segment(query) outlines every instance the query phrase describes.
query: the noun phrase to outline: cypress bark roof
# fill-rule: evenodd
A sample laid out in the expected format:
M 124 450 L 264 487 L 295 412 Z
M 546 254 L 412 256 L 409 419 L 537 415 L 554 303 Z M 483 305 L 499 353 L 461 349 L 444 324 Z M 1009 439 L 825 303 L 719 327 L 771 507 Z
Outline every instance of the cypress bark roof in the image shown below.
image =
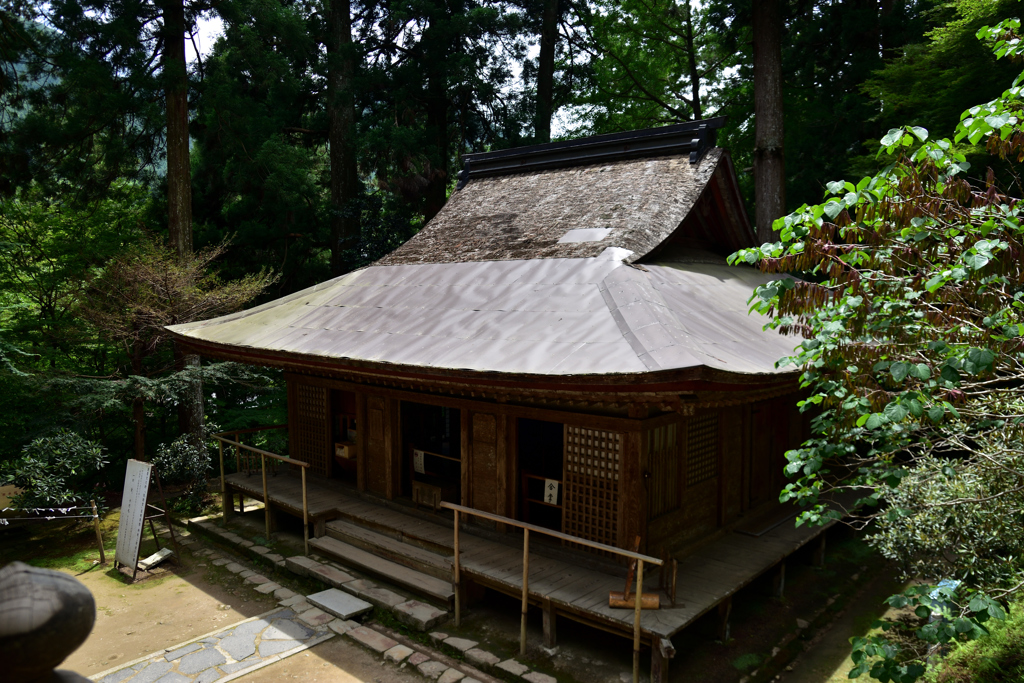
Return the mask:
M 443 209 L 412 239 L 376 263 L 382 265 L 518 260 L 541 258 L 588 258 L 598 256 L 610 248 L 628 263 L 641 259 L 675 234 L 704 192 L 716 192 L 733 214 L 718 233 L 720 251 L 725 254 L 752 243 L 753 235 L 738 198 L 731 163 L 725 152 L 717 147 L 707 152 L 697 163 L 691 165 L 688 154 L 625 160 L 473 179 L 451 197 Z

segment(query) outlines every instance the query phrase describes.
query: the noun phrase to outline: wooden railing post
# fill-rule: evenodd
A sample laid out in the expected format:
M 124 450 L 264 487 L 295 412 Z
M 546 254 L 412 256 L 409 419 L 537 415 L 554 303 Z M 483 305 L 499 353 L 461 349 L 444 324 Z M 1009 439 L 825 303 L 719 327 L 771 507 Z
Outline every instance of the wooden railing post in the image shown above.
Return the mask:
M 269 542 L 271 536 L 270 507 L 270 498 L 269 500 L 265 462 L 265 456 L 260 453 L 261 461 L 261 465 L 264 503 L 265 515 L 266 537 L 267 541 Z
M 521 620 L 520 647 L 520 656 L 525 656 L 526 652 L 526 635 L 527 623 L 528 601 L 528 584 L 529 562 L 529 529 L 524 527 L 523 554 L 523 566 Z
M 458 510 L 454 510 L 454 568 L 453 572 L 454 580 L 455 620 L 456 627 L 460 626 L 461 620 L 460 552 L 459 547 L 459 520 L 460 514 Z
M 303 514 L 304 546 L 304 553 L 307 557 L 309 555 L 308 544 L 308 537 L 309 533 L 308 528 L 308 511 L 307 500 L 306 477 L 306 468 L 300 466 L 302 486 Z
M 633 665 L 633 683 L 639 683 L 640 647 L 640 632 L 641 608 L 643 589 L 643 577 L 644 561 L 641 559 L 637 561 L 637 571 L 634 622 Z
M 95 531 L 97 538 L 100 555 L 100 561 L 101 565 L 106 565 L 105 554 L 97 506 L 94 500 L 90 500 Z
M 227 506 L 228 502 L 224 465 L 223 442 L 218 440 L 219 457 L 222 500 L 222 518 L 225 522 L 228 517 Z

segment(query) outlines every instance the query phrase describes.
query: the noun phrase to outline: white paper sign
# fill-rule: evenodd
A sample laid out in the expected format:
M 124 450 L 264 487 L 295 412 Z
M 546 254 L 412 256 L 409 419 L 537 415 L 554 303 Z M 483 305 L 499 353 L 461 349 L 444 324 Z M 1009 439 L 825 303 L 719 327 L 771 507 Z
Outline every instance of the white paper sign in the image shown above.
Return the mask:
M 413 463 L 415 472 L 421 474 L 425 474 L 425 455 L 423 451 L 413 449 Z
M 131 459 L 127 463 L 115 557 L 115 562 L 134 568 L 138 559 L 139 547 L 143 529 L 152 464 Z
M 557 505 L 558 503 L 558 498 L 560 483 L 558 480 L 545 479 L 544 498 L 544 502 L 547 503 Z

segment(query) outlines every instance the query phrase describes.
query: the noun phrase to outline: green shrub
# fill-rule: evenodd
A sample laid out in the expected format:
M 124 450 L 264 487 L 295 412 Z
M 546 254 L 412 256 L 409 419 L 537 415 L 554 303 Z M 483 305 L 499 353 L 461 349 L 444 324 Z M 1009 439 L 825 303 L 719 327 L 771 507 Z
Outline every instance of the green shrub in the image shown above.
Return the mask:
M 990 636 L 959 644 L 933 669 L 928 673 L 927 680 L 931 683 L 1016 683 L 1024 680 L 1024 601 L 1012 604 L 1009 617 L 1004 621 L 989 621 Z
M 102 469 L 107 463 L 103 447 L 69 430 L 60 430 L 53 435 L 35 439 L 24 447 L 19 458 L 4 465 L 0 471 L 0 485 L 14 485 L 22 491 L 11 500 L 12 507 L 62 507 L 85 503 L 93 496 Z
M 202 508 L 207 496 L 206 487 L 207 478 L 213 468 L 209 449 L 206 443 L 196 443 L 190 434 L 184 434 L 168 444 L 162 444 L 158 447 L 156 456 L 151 460 L 163 483 L 171 485 L 185 485 L 184 493 L 175 508 L 184 511 L 198 511 Z M 208 437 L 216 429 L 208 425 L 203 428 Z

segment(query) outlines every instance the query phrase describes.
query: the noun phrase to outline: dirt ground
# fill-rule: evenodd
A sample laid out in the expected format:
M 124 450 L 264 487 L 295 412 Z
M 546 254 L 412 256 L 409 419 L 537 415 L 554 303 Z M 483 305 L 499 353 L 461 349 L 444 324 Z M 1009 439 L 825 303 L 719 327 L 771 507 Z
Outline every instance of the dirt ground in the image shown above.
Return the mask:
M 60 666 L 87 676 L 115 667 L 119 662 L 127 662 L 276 608 L 276 600 L 243 586 L 237 578 L 207 563 L 194 560 L 186 552 L 182 567 L 171 572 L 128 586 L 118 573 L 99 566 L 82 574 L 61 568 L 83 582 L 93 594 L 97 605 L 97 618 L 89 639 Z

